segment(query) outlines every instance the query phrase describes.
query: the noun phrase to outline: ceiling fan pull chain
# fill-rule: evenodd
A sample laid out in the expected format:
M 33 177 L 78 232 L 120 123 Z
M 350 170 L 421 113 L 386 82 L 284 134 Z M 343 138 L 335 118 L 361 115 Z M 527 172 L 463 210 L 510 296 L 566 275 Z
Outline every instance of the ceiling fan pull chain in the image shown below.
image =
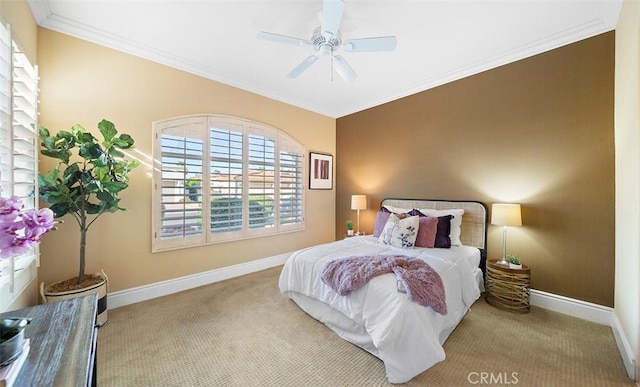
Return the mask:
M 330 61 L 331 73 L 330 77 L 330 81 L 333 82 L 334 78 L 333 60 L 334 58 L 333 53 L 331 53 L 330 56 L 331 57 Z

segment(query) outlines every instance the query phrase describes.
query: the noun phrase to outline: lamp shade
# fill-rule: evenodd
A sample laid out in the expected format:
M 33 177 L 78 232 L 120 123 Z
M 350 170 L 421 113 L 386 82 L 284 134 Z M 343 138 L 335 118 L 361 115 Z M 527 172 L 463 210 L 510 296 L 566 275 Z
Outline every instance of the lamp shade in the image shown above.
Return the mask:
M 367 209 L 367 200 L 366 195 L 352 195 L 351 200 L 351 209 L 354 210 L 362 210 Z
M 520 204 L 507 204 L 497 203 L 492 205 L 491 224 L 495 225 L 510 226 L 522 226 L 521 209 Z

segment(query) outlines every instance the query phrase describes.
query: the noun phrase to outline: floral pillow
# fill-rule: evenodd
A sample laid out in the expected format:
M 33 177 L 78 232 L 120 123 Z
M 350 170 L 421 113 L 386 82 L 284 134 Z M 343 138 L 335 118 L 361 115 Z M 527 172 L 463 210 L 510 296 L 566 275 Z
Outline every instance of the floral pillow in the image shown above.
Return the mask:
M 419 216 L 409 216 L 402 219 L 394 214 L 390 214 L 386 224 L 379 238 L 380 242 L 399 248 L 414 248 L 419 226 Z
M 411 209 L 409 209 L 396 207 L 389 205 L 384 205 L 382 208 L 392 213 L 399 214 L 404 214 L 409 213 L 413 210 Z

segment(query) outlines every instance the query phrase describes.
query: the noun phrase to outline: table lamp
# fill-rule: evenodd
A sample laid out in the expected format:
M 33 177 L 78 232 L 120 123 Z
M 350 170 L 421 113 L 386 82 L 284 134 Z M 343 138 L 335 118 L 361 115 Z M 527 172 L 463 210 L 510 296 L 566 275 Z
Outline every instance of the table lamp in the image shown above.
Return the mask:
M 351 200 L 351 209 L 357 211 L 357 230 L 356 235 L 360 235 L 359 226 L 360 214 L 360 210 L 368 209 L 367 208 L 367 200 L 366 195 L 352 195 Z
M 491 225 L 499 225 L 503 226 L 503 250 L 502 259 L 496 262 L 497 264 L 504 265 L 508 265 L 508 261 L 506 259 L 506 244 L 507 226 L 522 226 L 521 212 L 521 208 L 520 204 L 511 204 L 496 203 L 492 205 Z

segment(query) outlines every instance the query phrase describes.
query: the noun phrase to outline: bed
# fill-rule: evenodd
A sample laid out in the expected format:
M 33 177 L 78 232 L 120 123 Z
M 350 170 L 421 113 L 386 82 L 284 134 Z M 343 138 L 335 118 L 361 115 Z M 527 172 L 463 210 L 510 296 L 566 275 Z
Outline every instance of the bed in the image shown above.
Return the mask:
M 487 215 L 486 207 L 479 202 L 467 201 L 384 199 L 377 215 L 377 222 L 386 212 L 402 218 L 417 214 L 438 218 L 438 233 L 441 234 L 442 214 L 453 213 L 459 216 L 451 216 L 449 234 L 451 244 L 450 248 L 402 247 L 389 245 L 376 236 L 358 236 L 295 251 L 285 263 L 279 279 L 280 290 L 308 314 L 323 323 L 341 337 L 369 352 L 383 361 L 389 383 L 404 383 L 444 359 L 445 355 L 442 345 L 483 291 L 483 273 L 486 257 L 486 237 Z M 372 277 L 365 285 L 345 296 L 337 293 L 322 277 L 329 263 L 360 257 L 377 257 L 381 255 L 417 258 L 425 262 L 438 273 L 446 299 L 446 314 L 439 313 L 432 307 L 422 306 L 408 298 L 408 294 L 399 291 L 399 279 L 392 273 Z

